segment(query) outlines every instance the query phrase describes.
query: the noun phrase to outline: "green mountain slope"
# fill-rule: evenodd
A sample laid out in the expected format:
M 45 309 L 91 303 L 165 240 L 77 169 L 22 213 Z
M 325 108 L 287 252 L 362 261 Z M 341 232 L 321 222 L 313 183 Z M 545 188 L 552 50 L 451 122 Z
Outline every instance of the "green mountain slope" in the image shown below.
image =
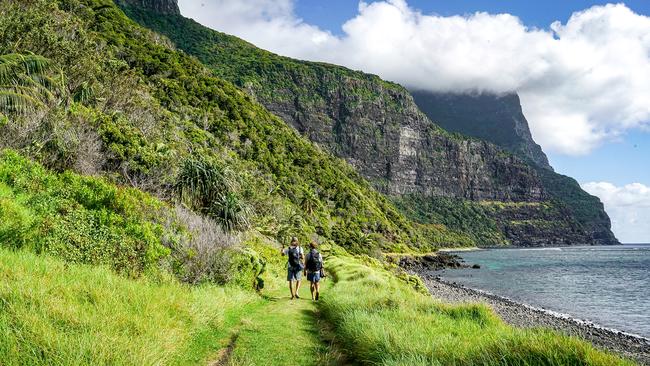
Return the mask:
M 576 211 L 571 210 L 572 202 L 554 193 L 565 184 L 550 185 L 547 175 L 526 162 L 529 158 L 520 159 L 488 143 L 446 133 L 421 113 L 409 93 L 401 86 L 383 81 L 375 76 L 333 65 L 295 60 L 264 51 L 238 38 L 208 29 L 176 13 L 159 14 L 155 9 L 130 0 L 120 0 L 121 4 L 129 16 L 144 25 L 170 38 L 176 46 L 210 66 L 215 74 L 235 83 L 305 136 L 349 162 L 380 191 L 389 195 L 410 218 L 431 228 L 439 227 L 467 233 L 476 245 L 492 245 L 508 243 L 519 245 L 552 245 L 610 243 L 616 242 L 605 220 L 590 224 Z M 606 215 L 598 206 L 582 205 L 594 215 Z M 476 222 L 479 210 L 489 223 Z M 539 149 L 532 153 L 544 162 L 543 152 Z M 503 202 L 485 209 L 483 202 Z M 539 210 L 540 202 L 551 209 Z M 451 211 L 448 202 L 456 207 Z M 433 203 L 421 205 L 417 202 Z
M 249 225 L 271 235 L 308 237 L 316 234 L 357 251 L 371 251 L 377 248 L 396 250 L 429 244 L 382 195 L 376 192 L 347 164 L 320 150 L 231 84 L 214 76 L 196 60 L 172 49 L 167 41 L 131 22 L 109 1 L 71 1 L 62 1 L 58 11 L 51 1 L 13 2 L 2 9 L 0 54 L 37 52 L 51 61 L 51 74 L 62 78 L 52 101 L 27 115 L 19 116 L 4 126 L 0 146 L 15 148 L 56 169 L 73 169 L 83 173 L 106 175 L 115 182 L 144 189 L 160 197 L 183 201 L 197 210 L 218 219 L 230 210 L 249 213 Z M 176 194 L 183 174 L 199 174 L 198 166 L 219 175 L 225 171 L 230 184 L 219 186 L 212 194 L 225 200 L 188 202 Z

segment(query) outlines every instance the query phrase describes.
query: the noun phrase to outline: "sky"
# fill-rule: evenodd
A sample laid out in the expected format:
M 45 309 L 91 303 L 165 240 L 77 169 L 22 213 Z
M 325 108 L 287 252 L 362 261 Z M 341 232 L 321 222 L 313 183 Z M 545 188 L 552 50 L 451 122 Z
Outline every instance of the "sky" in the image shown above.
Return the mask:
M 496 93 L 518 92 L 534 138 L 543 147 L 556 171 L 576 178 L 585 190 L 601 198 L 612 220 L 614 232 L 622 242 L 650 242 L 650 63 L 650 0 L 633 0 L 622 3 L 580 0 L 554 0 L 539 2 L 507 0 L 380 0 L 360 2 L 355 0 L 178 0 L 182 14 L 214 29 L 236 35 L 264 49 L 295 58 L 334 63 L 376 74 L 410 88 L 459 93 L 489 92 Z

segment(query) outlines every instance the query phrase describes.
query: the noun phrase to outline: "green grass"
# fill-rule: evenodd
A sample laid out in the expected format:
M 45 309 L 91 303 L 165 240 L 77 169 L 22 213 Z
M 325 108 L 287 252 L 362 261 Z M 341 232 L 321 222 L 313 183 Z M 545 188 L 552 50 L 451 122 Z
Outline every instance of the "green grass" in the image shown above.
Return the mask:
M 336 257 L 329 260 L 330 268 L 338 280 L 320 304 L 326 319 L 332 323 L 337 335 L 349 354 L 363 363 L 377 365 L 604 365 L 632 365 L 632 363 L 596 349 L 584 341 L 560 335 L 552 331 L 539 329 L 533 330 L 516 329 L 506 325 L 486 305 L 476 304 L 452 306 L 441 303 L 427 295 L 417 292 L 392 275 L 371 262 L 364 264 L 349 258 Z
M 174 282 L 155 283 L 145 279 L 131 280 L 115 274 L 107 268 L 68 264 L 56 259 L 39 257 L 33 254 L 21 251 L 16 252 L 1 249 L 0 257 L 0 363 L 4 365 L 110 365 L 195 364 L 209 361 L 227 341 L 232 324 L 238 323 L 240 316 L 263 303 L 254 293 L 236 289 L 208 286 L 191 288 Z
M 206 364 L 222 359 L 231 365 L 333 365 L 352 360 L 360 364 L 385 365 L 630 365 L 634 364 L 596 349 L 585 342 L 546 330 L 522 330 L 508 327 L 487 307 L 480 304 L 453 306 L 443 304 L 416 290 L 371 259 L 344 257 L 327 257 L 328 268 L 336 280 L 327 279 L 324 283 L 321 302 L 310 302 L 308 286 L 302 286 L 300 300 L 289 300 L 280 259 L 272 260 L 264 296 L 234 288 L 221 288 L 210 285 L 194 287 L 179 284 L 172 280 L 129 279 L 114 273 L 108 268 L 65 263 L 58 259 L 38 256 L 27 252 L 2 249 L 0 254 L 0 359 L 3 365 L 183 365 Z
M 232 356 L 233 363 L 237 365 L 331 365 L 337 364 L 337 352 L 321 339 L 322 334 L 318 311 L 315 304 L 310 298 L 308 283 L 304 283 L 299 292 L 300 299 L 290 300 L 288 288 L 277 289 L 269 293 L 265 306 L 246 316 L 242 323 Z M 326 287 L 321 290 L 327 292 Z
M 232 364 L 241 366 L 268 365 L 342 365 L 346 358 L 332 342 L 333 336 L 315 304 L 310 298 L 309 283 L 304 280 L 299 291 L 301 299 L 291 300 L 286 280 L 286 257 L 279 256 L 279 247 L 257 243 L 253 248 L 267 259 L 267 271 L 265 275 L 265 287 L 261 294 L 264 299 L 264 305 L 247 314 L 233 331 L 234 339 L 231 357 Z M 332 282 L 330 279 L 324 279 L 321 284 L 321 292 L 327 293 Z M 324 246 L 320 248 L 327 262 L 331 247 Z

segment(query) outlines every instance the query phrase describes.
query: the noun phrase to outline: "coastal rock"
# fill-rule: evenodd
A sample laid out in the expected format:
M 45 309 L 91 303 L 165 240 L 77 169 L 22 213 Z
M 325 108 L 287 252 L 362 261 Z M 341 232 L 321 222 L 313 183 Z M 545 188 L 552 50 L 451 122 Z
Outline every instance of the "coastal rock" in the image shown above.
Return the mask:
M 430 254 L 419 256 L 405 255 L 394 258 L 389 258 L 389 262 L 392 261 L 397 264 L 402 268 L 410 272 L 420 272 L 437 271 L 449 268 L 468 268 L 468 267 L 460 256 L 453 254 L 440 252 L 435 254 Z

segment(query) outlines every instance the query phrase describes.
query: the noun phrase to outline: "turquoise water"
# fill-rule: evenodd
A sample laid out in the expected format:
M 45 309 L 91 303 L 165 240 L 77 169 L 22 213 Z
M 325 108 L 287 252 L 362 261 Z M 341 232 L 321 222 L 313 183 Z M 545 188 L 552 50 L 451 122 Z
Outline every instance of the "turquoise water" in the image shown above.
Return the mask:
M 483 290 L 534 306 L 562 313 L 578 319 L 591 321 L 599 325 L 650 338 L 650 244 L 620 246 L 523 249 L 496 249 L 457 253 L 469 264 L 479 263 L 482 269 L 446 270 L 441 276 L 444 280 Z

